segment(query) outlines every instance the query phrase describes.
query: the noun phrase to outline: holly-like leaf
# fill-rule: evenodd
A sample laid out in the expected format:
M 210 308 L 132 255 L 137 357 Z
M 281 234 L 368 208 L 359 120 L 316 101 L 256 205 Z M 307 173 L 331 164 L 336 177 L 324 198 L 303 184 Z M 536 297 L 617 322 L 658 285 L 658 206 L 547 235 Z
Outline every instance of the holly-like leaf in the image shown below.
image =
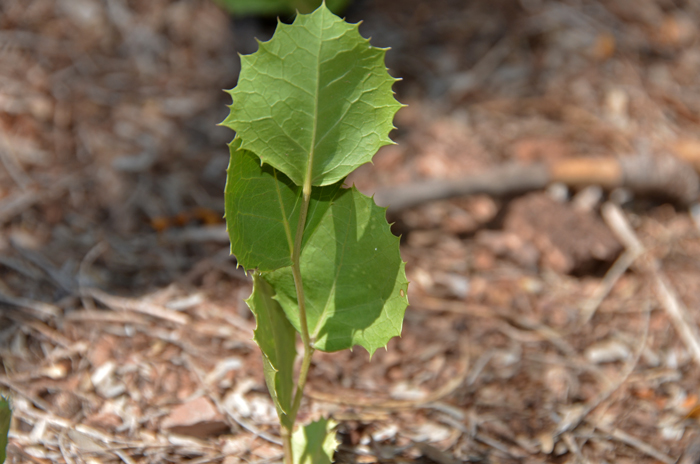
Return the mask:
M 294 460 L 294 464 L 329 464 L 333 462 L 333 455 L 339 443 L 336 437 L 335 430 L 337 423 L 329 419 L 321 419 L 321 420 L 313 422 L 303 427 L 299 427 L 292 435 L 292 445 Z
M 242 148 L 252 151 L 265 163 L 284 173 L 297 185 L 302 186 L 307 179 L 312 186 L 331 185 L 341 180 L 359 166 L 370 161 L 380 147 L 392 143 L 387 134 L 393 129 L 392 118 L 401 105 L 393 96 L 392 85 L 396 80 L 389 75 L 384 64 L 386 50 L 373 47 L 358 33 L 358 26 L 342 21 L 323 4 L 310 15 L 298 15 L 292 25 L 279 23 L 273 38 L 260 44 L 257 52 L 241 57 L 241 71 L 238 84 L 230 93 L 233 100 L 229 115 L 223 124 L 236 131 L 242 142 Z
M 9 401 L 1 396 L 0 397 L 0 464 L 4 462 L 6 458 L 6 449 L 8 442 L 8 436 L 11 420 L 11 411 Z
M 267 282 L 256 273 L 252 276 L 254 283 L 253 292 L 246 302 L 255 316 L 257 325 L 254 334 L 254 339 L 262 351 L 265 379 L 282 423 L 291 427 L 291 422 L 287 423 L 286 414 L 290 411 L 292 403 L 294 362 L 296 355 L 296 332 L 277 302 L 272 298 L 273 290 Z
M 404 313 L 408 303 L 406 295 L 408 284 L 405 274 L 405 264 L 400 257 L 398 237 L 393 235 L 385 218 L 385 209 L 377 206 L 372 199 L 362 194 L 354 188 L 339 191 L 300 255 L 300 265 L 305 297 L 308 328 L 316 348 L 325 351 L 337 351 L 357 345 L 365 347 L 371 355 L 377 348 L 385 346 L 392 337 L 400 335 Z M 291 267 L 264 274 L 264 278 L 276 289 L 275 299 L 279 302 L 293 325 L 300 331 L 298 304 Z
M 301 202 L 302 188 L 295 185 L 291 180 L 268 165 L 261 167 L 260 160 L 247 150 L 239 150 L 240 141 L 237 137 L 230 145 L 230 161 L 225 192 L 225 206 L 227 227 L 231 243 L 231 253 L 235 255 L 239 264 L 246 269 L 257 269 L 261 271 L 270 271 L 291 265 L 291 255 L 298 221 Z M 325 187 L 313 189 L 306 223 L 303 247 L 330 205 L 330 201 L 337 193 L 341 187 L 340 183 Z

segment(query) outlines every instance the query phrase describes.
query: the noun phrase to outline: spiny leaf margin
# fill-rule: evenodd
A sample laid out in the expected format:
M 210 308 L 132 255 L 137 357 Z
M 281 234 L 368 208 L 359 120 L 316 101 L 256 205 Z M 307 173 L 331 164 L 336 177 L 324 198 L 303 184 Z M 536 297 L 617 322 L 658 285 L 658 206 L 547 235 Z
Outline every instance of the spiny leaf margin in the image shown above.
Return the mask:
M 301 186 L 310 174 L 311 186 L 323 186 L 338 182 L 362 164 L 369 162 L 380 147 L 392 143 L 388 135 L 393 128 L 393 116 L 402 106 L 393 96 L 392 86 L 396 79 L 389 75 L 384 64 L 385 49 L 372 47 L 359 33 L 357 24 L 349 24 L 333 14 L 323 3 L 317 10 L 308 15 L 298 15 L 291 25 L 279 23 L 272 39 L 259 43 L 259 50 L 252 54 L 241 56 L 241 71 L 237 86 L 229 92 L 233 100 L 229 114 L 222 124 L 233 129 L 242 140 L 242 147 L 255 153 L 264 162 L 287 175 L 294 183 Z

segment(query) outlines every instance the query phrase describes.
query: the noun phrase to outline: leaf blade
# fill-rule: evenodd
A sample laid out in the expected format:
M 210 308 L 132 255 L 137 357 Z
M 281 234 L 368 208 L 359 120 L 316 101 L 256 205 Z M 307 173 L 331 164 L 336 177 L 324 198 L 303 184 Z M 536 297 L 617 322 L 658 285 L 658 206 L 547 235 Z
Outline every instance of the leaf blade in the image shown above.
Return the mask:
M 292 403 L 294 383 L 293 379 L 294 363 L 296 355 L 296 331 L 290 323 L 278 303 L 272 298 L 273 290 L 267 282 L 256 272 L 253 276 L 254 285 L 252 295 L 245 301 L 255 316 L 257 325 L 254 334 L 254 339 L 262 351 L 264 372 L 267 385 L 281 421 L 289 424 L 288 414 L 292 407 Z
M 307 323 L 316 348 L 325 351 L 336 351 L 358 345 L 363 346 L 371 355 L 377 348 L 385 346 L 392 337 L 400 335 L 404 313 L 408 305 L 407 294 L 408 282 L 405 275 L 405 264 L 401 259 L 398 243 L 399 239 L 393 235 L 385 218 L 385 209 L 377 206 L 372 199 L 352 188 L 341 190 L 333 201 L 301 255 L 300 264 L 306 302 Z M 275 299 L 279 301 L 291 323 L 300 331 L 299 315 L 293 276 L 290 268 L 283 268 L 263 276 L 277 291 Z
M 258 269 L 262 271 L 270 271 L 291 265 L 291 253 L 294 237 L 299 219 L 298 214 L 301 203 L 302 189 L 294 184 L 290 179 L 269 166 L 261 166 L 259 160 L 252 152 L 239 149 L 241 140 L 235 139 L 230 145 L 230 159 L 225 190 L 225 212 L 227 228 L 231 244 L 231 252 L 245 269 Z M 340 183 L 314 190 L 311 198 L 302 248 L 330 205 L 330 201 L 341 187 Z
M 323 5 L 310 15 L 298 15 L 292 25 L 279 23 L 274 36 L 270 41 L 261 43 L 258 51 L 251 55 L 241 56 L 242 68 L 238 84 L 230 93 L 233 99 L 229 115 L 222 124 L 234 129 L 242 140 L 242 147 L 256 153 L 262 160 L 285 174 L 297 185 L 303 185 L 306 179 L 314 186 L 330 185 L 339 181 L 359 166 L 370 161 L 380 147 L 392 143 L 388 136 L 393 127 L 391 120 L 401 106 L 393 96 L 392 86 L 396 80 L 389 75 L 383 62 L 386 50 L 373 47 L 358 33 L 358 25 L 346 24 Z
M 330 419 L 320 419 L 297 429 L 292 436 L 292 444 L 294 464 L 329 464 L 333 462 L 333 455 L 339 443 L 334 430 L 337 425 L 336 422 Z

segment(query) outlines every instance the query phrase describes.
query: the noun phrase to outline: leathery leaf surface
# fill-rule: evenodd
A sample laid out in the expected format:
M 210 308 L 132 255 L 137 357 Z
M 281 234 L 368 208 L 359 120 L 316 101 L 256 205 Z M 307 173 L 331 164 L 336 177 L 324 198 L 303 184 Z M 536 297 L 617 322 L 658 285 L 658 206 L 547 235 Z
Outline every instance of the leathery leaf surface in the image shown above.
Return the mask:
M 267 385 L 277 409 L 280 420 L 285 423 L 286 415 L 290 410 L 292 405 L 294 361 L 296 354 L 295 342 L 296 338 L 296 332 L 286 317 L 279 304 L 272 298 L 273 290 L 267 282 L 257 272 L 253 276 L 253 292 L 246 302 L 255 316 L 257 325 L 254 334 L 254 340 L 262 350 L 264 372 Z
M 392 143 L 388 136 L 393 127 L 393 116 L 401 106 L 394 98 L 392 86 L 396 80 L 389 75 L 384 64 L 386 50 L 373 47 L 358 33 L 358 25 L 345 23 L 323 4 L 310 15 L 298 15 L 292 24 L 279 23 L 272 39 L 259 44 L 258 52 L 241 57 L 241 71 L 237 86 L 229 92 L 233 100 L 229 115 L 222 124 L 236 131 L 242 142 L 242 148 L 252 151 L 263 161 L 285 174 L 298 186 L 309 178 L 312 186 L 331 185 L 341 180 L 359 166 L 370 161 L 380 147 Z
M 294 184 L 291 180 L 268 165 L 261 166 L 260 160 L 247 150 L 239 150 L 240 139 L 236 138 L 230 145 L 230 161 L 225 192 L 226 222 L 231 244 L 231 252 L 245 269 L 257 269 L 261 271 L 270 271 L 291 265 L 291 255 L 299 217 L 299 210 L 301 203 L 302 188 Z M 313 189 L 306 224 L 302 248 L 330 205 L 330 201 L 340 189 L 340 183 L 330 186 Z
M 372 354 L 377 348 L 385 346 L 392 337 L 400 335 L 403 318 L 408 302 L 406 293 L 408 284 L 405 274 L 405 265 L 399 253 L 399 238 L 393 235 L 385 218 L 385 209 L 377 206 L 372 199 L 362 194 L 354 188 L 339 191 L 301 253 L 300 266 L 305 296 L 308 328 L 315 347 L 323 351 L 337 351 L 357 345 L 363 346 Z M 300 330 L 298 306 L 292 272 L 290 267 L 262 275 L 276 290 L 276 298 L 296 329 Z

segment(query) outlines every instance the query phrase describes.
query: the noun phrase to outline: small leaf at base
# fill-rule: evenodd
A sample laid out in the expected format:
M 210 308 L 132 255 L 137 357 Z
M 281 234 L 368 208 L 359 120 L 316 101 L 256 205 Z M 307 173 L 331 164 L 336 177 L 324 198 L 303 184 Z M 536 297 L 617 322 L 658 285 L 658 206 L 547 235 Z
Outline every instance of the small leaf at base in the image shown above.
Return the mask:
M 292 445 L 294 460 L 294 464 L 329 464 L 333 462 L 333 455 L 339 443 L 336 437 L 335 430 L 337 423 L 330 419 L 322 419 L 299 428 L 292 434 Z

